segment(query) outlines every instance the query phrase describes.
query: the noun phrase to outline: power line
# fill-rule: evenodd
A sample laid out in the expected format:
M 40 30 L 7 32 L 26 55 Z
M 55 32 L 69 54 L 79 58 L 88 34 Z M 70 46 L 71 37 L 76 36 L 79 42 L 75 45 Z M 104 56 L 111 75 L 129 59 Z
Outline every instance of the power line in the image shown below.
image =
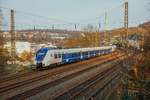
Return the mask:
M 43 16 L 31 13 L 19 10 L 15 10 L 15 12 L 25 14 L 23 15 L 28 15 L 40 18 L 48 20 L 52 20 L 55 21 L 53 20 L 60 22 L 66 23 L 69 24 L 73 24 L 73 23 L 65 21 L 65 20 L 56 19 L 52 18 L 50 18 Z M 12 10 L 9 8 L 5 8 L 7 7 L 0 6 L 1 9 Z
M 115 9 L 118 9 L 120 7 L 124 7 L 124 2 L 118 5 L 113 8 L 111 8 L 107 10 L 104 11 L 98 15 L 92 18 L 85 19 L 80 21 L 80 24 L 82 22 L 86 22 L 86 21 L 99 19 L 103 17 L 104 17 L 106 12 L 108 13 Z
M 44 19 L 54 21 L 54 20 L 60 22 L 65 23 L 71 25 L 77 24 L 78 23 L 70 22 L 63 20 L 58 19 L 50 18 L 43 16 L 31 13 L 23 11 L 18 10 L 14 10 L 18 13 L 22 13 L 23 14 L 32 16 Z M 93 18 L 82 20 L 84 21 L 80 21 L 80 23 L 88 20 L 88 21 L 91 20 L 99 19 L 99 18 L 103 17 L 103 16 L 105 13 L 106 11 L 107 13 L 110 12 L 115 9 L 121 6 L 122 6 L 122 4 L 117 6 L 116 6 L 113 8 L 106 10 L 100 14 L 100 15 Z M 10 8 L 5 8 L 7 7 L 0 6 L 0 8 L 1 8 L 5 9 L 10 10 Z

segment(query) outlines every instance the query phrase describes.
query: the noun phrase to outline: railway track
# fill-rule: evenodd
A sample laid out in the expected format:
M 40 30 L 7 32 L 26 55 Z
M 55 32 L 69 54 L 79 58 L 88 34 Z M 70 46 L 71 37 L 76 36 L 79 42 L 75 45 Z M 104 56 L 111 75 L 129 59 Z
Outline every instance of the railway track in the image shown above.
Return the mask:
M 45 87 L 45 90 L 42 90 L 42 88 L 39 88 L 39 90 L 40 92 L 36 94 L 32 95 L 34 96 L 27 97 L 31 100 L 38 100 L 43 99 L 48 100 L 52 100 L 58 97 L 63 95 L 64 93 L 68 93 L 69 96 L 70 94 L 70 92 L 67 92 L 70 90 L 87 81 L 94 77 L 100 73 L 106 70 L 111 67 L 112 67 L 111 64 L 112 66 L 112 61 L 111 63 L 102 65 L 103 66 L 98 66 L 93 69 L 90 70 L 83 73 L 81 73 L 76 76 L 71 78 L 64 82 L 62 82 L 56 85 L 52 85 L 52 87 L 50 84 Z M 40 91 L 41 89 L 42 91 L 42 92 Z M 37 88 L 36 90 L 38 90 Z
M 96 90 L 95 88 L 95 92 L 93 87 L 92 91 L 93 89 L 93 93 L 91 93 L 91 96 L 90 94 L 88 98 L 96 100 L 108 100 L 108 99 L 114 90 L 118 88 L 120 81 L 121 77 L 120 73 L 117 74 L 113 76 L 115 77 L 113 77 L 101 88 L 100 89 L 101 83 L 100 82 L 94 86 L 98 89 Z
M 106 74 L 104 74 L 108 76 L 103 76 L 103 79 L 100 79 L 101 78 L 99 75 L 99 80 L 97 77 L 97 80 L 94 81 L 93 79 L 93 81 L 89 86 L 77 95 L 76 95 L 71 99 L 69 100 L 83 100 L 83 98 L 86 100 L 88 100 L 97 96 L 97 94 L 98 94 L 106 90 L 107 88 L 105 87 L 110 86 L 108 85 L 112 83 L 109 83 L 119 76 L 119 70 L 117 69 L 110 72 L 111 73 Z M 102 97 L 104 97 L 108 95 L 102 96 L 104 95 L 104 93 L 101 97 L 104 96 Z M 109 90 L 107 90 L 107 93 L 109 93 Z M 105 100 L 103 99 L 97 99 L 100 100 Z
M 29 71 L 25 72 L 21 72 L 11 75 L 12 74 L 8 75 L 7 75 L 0 77 L 0 83 L 1 83 L 15 79 L 20 78 L 18 77 L 23 77 L 31 75 L 35 73 L 35 71 Z
M 47 73 L 42 75 L 41 76 L 32 78 L 17 82 L 13 84 L 5 85 L 5 86 L 0 88 L 0 96 L 3 96 L 5 98 L 18 98 L 22 99 L 28 97 L 29 97 L 37 93 L 37 87 L 38 88 L 40 88 L 47 85 L 48 84 L 50 83 L 52 87 L 53 86 L 52 84 L 54 84 L 62 82 L 72 78 L 74 75 L 74 78 L 77 74 L 82 73 L 88 70 L 90 70 L 95 67 L 84 67 L 84 66 L 88 66 L 87 65 L 86 61 L 82 61 L 85 63 L 80 64 L 80 63 L 75 66 L 79 65 L 78 66 L 80 67 L 74 67 L 76 66 L 65 68 L 55 69 L 55 72 L 54 70 L 52 71 L 45 71 L 49 73 Z M 51 79 L 50 81 L 46 81 L 42 84 L 41 84 L 36 87 L 34 87 L 34 83 L 33 86 L 33 87 L 29 89 L 29 87 L 27 90 L 26 84 L 32 84 L 32 83 L 36 82 L 36 85 L 38 81 L 42 81 L 47 78 L 47 79 Z M 95 62 L 101 60 L 101 64 L 102 64 L 108 61 L 108 57 L 109 57 L 109 60 L 112 60 L 116 58 L 117 57 L 112 58 L 114 57 L 107 56 L 107 60 L 103 58 L 96 59 L 94 60 L 90 60 L 92 61 L 88 63 L 90 63 Z M 15 93 L 10 95 L 8 95 L 9 92 L 8 91 L 12 92 L 11 90 L 19 89 L 19 87 L 20 87 L 24 88 L 22 86 L 26 87 L 26 90 L 20 92 L 20 94 Z M 80 66 L 82 65 L 83 66 L 82 69 Z M 41 90 L 42 89 L 39 89 L 39 93 Z M 69 73 L 66 72 L 70 71 L 69 72 Z M 117 55 L 112 55 L 115 56 Z M 66 73 L 68 74 L 63 74 Z M 46 84 L 46 85 L 42 85 L 45 84 Z M 35 91 L 36 91 L 36 92 L 32 92 Z M 91 66 L 93 66 L 92 64 Z M 22 92 L 24 93 L 21 93 Z
M 46 75 L 45 76 L 49 74 L 53 74 L 55 75 L 54 73 L 64 72 L 70 70 L 77 69 L 78 67 L 75 66 L 79 66 L 80 68 L 81 63 L 83 66 L 83 64 L 90 63 L 100 60 L 101 60 L 101 62 L 105 61 L 106 58 L 111 57 L 109 56 L 111 55 L 107 55 L 105 56 L 104 56 L 100 58 L 95 58 L 93 61 L 91 58 L 90 62 L 88 59 L 88 61 L 78 62 L 77 64 L 73 64 L 65 66 L 59 67 L 55 69 L 50 70 L 42 71 L 39 72 L 39 71 L 31 73 L 25 73 L 20 75 L 9 77 L 5 79 L 1 80 L 0 85 L 0 92 L 2 88 L 9 87 L 10 85 L 14 85 L 18 83 L 24 82 L 29 80 L 33 80 L 31 79 L 35 80 L 35 78 L 38 78 L 42 76 L 42 75 Z M 115 53 L 113 54 L 110 56 L 115 56 L 116 55 Z
M 83 94 L 84 92 L 84 96 L 86 92 L 88 90 L 91 90 L 89 89 L 95 85 L 95 83 L 96 83 L 100 81 L 103 81 L 106 76 L 111 76 L 109 75 L 115 74 L 116 71 L 114 70 L 119 70 L 117 68 L 119 67 L 112 67 L 114 68 L 110 68 L 95 76 L 85 82 L 81 84 L 76 87 L 75 87 L 67 92 L 60 96 L 55 98 L 54 100 L 61 100 L 61 99 L 65 100 L 69 99 L 69 100 L 73 99 L 71 100 L 81 100 L 79 98 L 82 92 Z

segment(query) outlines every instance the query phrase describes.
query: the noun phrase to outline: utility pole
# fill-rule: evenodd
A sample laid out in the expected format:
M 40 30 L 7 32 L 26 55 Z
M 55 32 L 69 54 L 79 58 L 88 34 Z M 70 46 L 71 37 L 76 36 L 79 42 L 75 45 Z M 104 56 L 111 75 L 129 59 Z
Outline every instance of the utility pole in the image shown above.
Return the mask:
M 99 32 L 100 32 L 101 27 L 101 23 L 98 24 Z
M 75 31 L 77 29 L 77 25 L 75 23 L 74 25 Z
M 128 59 L 124 60 L 123 64 L 124 68 L 123 66 L 123 72 L 124 74 L 122 80 L 123 78 L 123 95 L 122 99 L 124 100 L 128 100 L 129 99 L 128 92 L 128 71 L 129 73 L 128 69 L 129 65 L 128 60 L 129 62 L 128 56 L 128 52 L 129 54 L 128 49 L 129 45 L 128 44 L 128 0 L 125 0 L 125 5 L 124 10 L 125 8 L 124 13 L 124 26 L 125 32 L 123 37 L 123 41 L 124 40 L 126 44 L 124 48 L 126 49 L 126 54 L 127 58 Z
M 125 37 L 124 37 L 126 41 L 127 44 L 128 42 L 128 0 L 126 0 L 125 3 L 125 9 L 124 22 L 125 33 Z
M 0 8 L 0 34 L 2 31 L 2 18 L 3 20 L 2 15 L 2 10 Z
M 111 32 L 109 31 L 107 31 L 109 27 L 109 17 L 107 11 L 105 14 L 105 36 L 107 44 L 107 45 L 111 43 Z
M 2 31 L 2 20 L 3 18 L 2 13 L 2 9 L 0 8 L 0 34 Z M 0 1 L 0 5 L 1 7 L 2 1 L 1 0 Z
M 53 26 L 52 24 L 52 30 L 56 29 L 55 28 L 54 24 Z
M 34 25 L 34 30 L 35 32 L 36 28 Z
M 10 27 L 11 41 L 11 52 L 12 62 L 14 63 L 16 55 L 16 48 L 15 37 L 16 39 L 15 32 L 15 22 L 14 15 L 14 11 L 12 8 L 10 12 L 11 13 L 10 16 L 10 24 L 11 22 Z
M 110 38 L 107 31 L 108 25 L 108 15 L 106 11 L 105 13 L 105 20 L 104 25 L 105 23 L 104 29 L 105 27 L 104 32 L 104 38 L 105 42 L 109 42 L 109 38 Z
M 104 41 L 106 38 L 107 31 L 106 33 L 107 27 L 107 12 L 105 12 L 105 20 L 104 25 L 105 23 L 104 28 L 105 28 L 104 31 Z

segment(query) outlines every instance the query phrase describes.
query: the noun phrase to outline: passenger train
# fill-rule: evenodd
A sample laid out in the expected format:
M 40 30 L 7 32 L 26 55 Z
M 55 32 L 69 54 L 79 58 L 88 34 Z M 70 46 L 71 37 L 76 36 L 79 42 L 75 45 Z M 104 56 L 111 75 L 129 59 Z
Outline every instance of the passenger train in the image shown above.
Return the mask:
M 35 59 L 36 69 L 41 69 L 47 67 L 49 67 L 53 65 L 68 64 L 69 64 L 73 62 L 77 62 L 78 61 L 87 59 L 97 56 L 110 53 L 114 51 L 115 51 L 116 47 L 114 46 L 106 46 L 102 47 L 98 47 L 84 48 L 80 48 L 64 49 L 54 49 L 47 47 L 40 48 L 36 53 L 35 55 Z

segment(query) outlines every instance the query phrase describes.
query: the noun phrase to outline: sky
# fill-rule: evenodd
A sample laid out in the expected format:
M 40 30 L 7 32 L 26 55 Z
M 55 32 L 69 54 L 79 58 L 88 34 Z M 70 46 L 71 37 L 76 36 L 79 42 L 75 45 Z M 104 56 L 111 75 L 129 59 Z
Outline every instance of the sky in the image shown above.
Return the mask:
M 8 24 L 9 26 L 9 9 L 13 9 L 17 12 L 15 12 L 16 20 L 17 27 L 30 28 L 34 25 L 37 27 L 42 28 L 40 27 L 47 28 L 51 28 L 52 24 L 53 25 L 57 28 L 73 29 L 76 23 L 78 27 L 82 28 L 89 24 L 92 24 L 96 26 L 99 24 L 102 24 L 100 25 L 102 29 L 107 27 L 108 29 L 122 27 L 123 25 L 124 8 L 123 4 L 126 0 L 0 0 L 0 7 L 1 6 L 3 11 L 4 23 Z M 129 26 L 135 26 L 144 22 L 148 21 L 150 16 L 149 17 L 148 10 L 148 6 L 147 2 L 150 2 L 147 0 L 128 0 L 129 2 Z M 106 20 L 105 22 L 105 16 L 107 13 Z

